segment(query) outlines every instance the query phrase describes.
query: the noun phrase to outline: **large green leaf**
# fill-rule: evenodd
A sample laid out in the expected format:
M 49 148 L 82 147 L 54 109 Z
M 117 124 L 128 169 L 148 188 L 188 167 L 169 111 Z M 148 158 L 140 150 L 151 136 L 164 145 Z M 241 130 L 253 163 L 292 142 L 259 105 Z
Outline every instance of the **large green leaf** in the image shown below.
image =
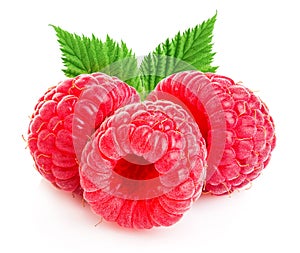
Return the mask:
M 74 77 L 80 74 L 98 72 L 102 72 L 112 76 L 116 76 L 134 87 L 139 91 L 142 89 L 140 81 L 137 60 L 131 49 L 128 49 L 124 42 L 118 43 L 116 42 L 108 36 L 104 42 L 92 35 L 91 38 L 70 33 L 57 26 L 52 25 L 56 32 L 56 33 L 62 54 L 63 63 L 65 67 L 63 71 L 67 77 Z
M 182 71 L 195 69 L 204 72 L 216 72 L 217 67 L 211 65 L 215 54 L 212 50 L 213 43 L 212 42 L 214 25 L 216 20 L 217 12 L 213 17 L 207 20 L 191 29 L 189 29 L 182 33 L 177 33 L 175 37 L 171 39 L 167 39 L 165 42 L 158 45 L 155 50 L 144 58 L 140 66 L 141 78 L 145 91 L 148 92 L 152 91 L 160 80 L 174 73 Z

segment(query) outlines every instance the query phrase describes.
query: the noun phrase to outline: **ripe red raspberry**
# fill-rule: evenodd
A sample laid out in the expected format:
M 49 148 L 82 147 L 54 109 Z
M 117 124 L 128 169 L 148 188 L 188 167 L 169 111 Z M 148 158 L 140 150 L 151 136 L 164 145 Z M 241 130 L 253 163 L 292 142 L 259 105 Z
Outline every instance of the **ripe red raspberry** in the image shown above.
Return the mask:
M 159 101 L 153 102 L 147 101 L 143 103 L 130 104 L 117 110 L 114 114 L 103 122 L 83 151 L 80 169 L 81 184 L 84 191 L 84 197 L 94 212 L 102 216 L 105 220 L 117 222 L 120 226 L 139 229 L 157 226 L 170 226 L 179 220 L 183 214 L 200 195 L 202 190 L 205 173 L 206 146 L 194 119 L 182 108 L 170 101 Z
M 139 97 L 134 89 L 129 86 L 115 77 L 111 77 L 102 73 L 95 73 L 90 75 L 84 74 L 72 79 L 68 79 L 49 89 L 39 100 L 36 106 L 29 126 L 28 135 L 28 145 L 38 171 L 43 176 L 57 187 L 64 190 L 80 193 L 80 182 L 78 168 L 78 158 L 80 150 L 80 146 L 84 145 L 87 140 L 87 136 L 92 134 L 93 129 L 97 128 L 104 119 L 115 111 L 119 107 L 130 103 L 139 101 Z M 93 98 L 88 102 L 80 97 L 84 92 L 87 94 L 91 93 Z M 89 120 L 82 120 L 80 116 L 88 118 L 94 118 L 94 124 Z M 76 117 L 74 117 L 75 106 L 77 109 Z M 74 145 L 78 146 L 76 151 Z M 85 126 L 90 123 L 89 127 Z M 81 130 L 83 134 L 79 134 Z
M 208 166 L 206 184 L 204 190 L 216 195 L 221 195 L 242 187 L 260 175 L 261 171 L 265 168 L 269 161 L 271 153 L 275 146 L 274 124 L 267 107 L 252 91 L 240 84 L 236 83 L 227 77 L 209 73 L 205 74 L 197 71 L 186 71 L 180 73 L 174 74 L 164 79 L 157 85 L 156 90 L 170 94 L 181 100 L 189 109 L 197 122 L 202 134 L 207 142 L 208 156 Z

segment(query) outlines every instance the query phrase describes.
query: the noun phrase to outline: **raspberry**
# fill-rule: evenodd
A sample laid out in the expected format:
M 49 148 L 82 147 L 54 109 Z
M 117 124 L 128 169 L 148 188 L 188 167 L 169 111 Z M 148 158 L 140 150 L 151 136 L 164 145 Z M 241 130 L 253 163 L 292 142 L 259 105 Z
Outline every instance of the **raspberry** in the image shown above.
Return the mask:
M 208 155 L 207 161 L 208 165 L 206 182 L 204 191 L 207 191 L 215 195 L 220 195 L 231 192 L 238 188 L 242 187 L 259 176 L 270 160 L 271 152 L 275 146 L 276 138 L 274 132 L 274 123 L 266 105 L 251 91 L 242 85 L 237 83 L 227 77 L 209 73 L 205 74 L 197 71 L 187 71 L 175 74 L 166 78 L 159 83 L 156 88 L 156 92 L 163 92 L 173 95 L 183 103 L 190 110 L 196 121 L 207 143 Z
M 29 125 L 28 136 L 28 145 L 38 171 L 55 186 L 64 190 L 80 193 L 80 182 L 78 168 L 78 155 L 80 158 L 80 147 L 86 143 L 87 139 L 106 117 L 112 114 L 117 108 L 129 103 L 139 101 L 139 97 L 134 89 L 118 79 L 101 73 L 96 73 L 89 75 L 81 75 L 72 79 L 68 79 L 49 89 L 39 100 L 36 106 Z M 93 93 L 93 99 L 87 103 L 87 99 L 81 99 L 81 95 L 85 93 L 87 98 L 89 93 Z M 94 118 L 94 122 L 82 120 L 83 115 L 88 118 Z M 76 117 L 74 117 L 74 111 L 76 107 Z M 85 126 L 90 123 L 89 127 Z
M 202 190 L 205 173 L 206 146 L 194 119 L 183 108 L 171 102 L 159 100 L 154 102 L 148 101 L 128 105 L 119 109 L 103 122 L 83 151 L 82 156 L 80 170 L 81 185 L 84 191 L 84 199 L 88 202 L 95 213 L 101 215 L 106 221 L 117 222 L 120 226 L 141 229 L 148 229 L 154 226 L 169 226 L 178 221 L 200 195 Z

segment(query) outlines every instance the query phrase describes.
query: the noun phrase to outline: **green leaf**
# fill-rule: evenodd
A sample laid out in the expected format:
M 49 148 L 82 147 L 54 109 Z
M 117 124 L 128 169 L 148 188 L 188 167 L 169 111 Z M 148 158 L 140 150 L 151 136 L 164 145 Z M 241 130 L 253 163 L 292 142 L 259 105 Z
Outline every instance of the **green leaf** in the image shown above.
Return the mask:
M 173 39 L 168 39 L 163 43 L 159 44 L 154 51 L 145 57 L 142 62 L 140 67 L 141 79 L 147 93 L 152 91 L 160 80 L 174 73 L 186 70 L 198 70 L 204 72 L 215 72 L 218 67 L 211 65 L 215 54 L 212 50 L 213 43 L 212 42 L 214 25 L 216 20 L 217 12 L 213 17 L 207 20 L 191 29 L 189 29 L 182 33 L 177 33 Z
M 143 90 L 139 76 L 137 60 L 131 49 L 128 49 L 124 42 L 118 43 L 116 42 L 107 35 L 106 39 L 104 42 L 100 40 L 93 35 L 90 38 L 83 35 L 72 34 L 64 30 L 57 26 L 51 25 L 54 29 L 56 33 L 62 54 L 62 60 L 65 67 L 62 71 L 69 77 L 74 77 L 80 74 L 98 72 L 102 72 L 112 76 L 115 76 L 126 82 L 134 87 L 139 91 Z

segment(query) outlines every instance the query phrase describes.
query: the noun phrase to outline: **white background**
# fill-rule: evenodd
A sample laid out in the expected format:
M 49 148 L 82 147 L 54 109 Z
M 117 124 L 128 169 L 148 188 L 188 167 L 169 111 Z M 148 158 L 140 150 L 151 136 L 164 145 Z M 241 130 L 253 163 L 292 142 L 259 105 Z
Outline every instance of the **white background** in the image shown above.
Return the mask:
M 300 218 L 299 199 L 299 178 L 300 174 L 299 155 L 299 82 L 300 52 L 299 27 L 300 23 L 298 1 L 228 1 L 101 1 L 10 1 L 0 3 L 0 29 L 1 110 L 0 139 L 1 171 L 0 252 L 128 252 L 272 252 L 300 252 L 299 237 Z M 231 77 L 236 81 L 241 81 L 256 92 L 268 105 L 276 124 L 278 142 L 271 161 L 264 173 L 254 182 L 251 189 L 220 197 L 202 196 L 176 225 L 166 228 L 157 228 L 145 231 L 123 229 L 113 224 L 103 222 L 95 226 L 101 220 L 89 210 L 88 206 L 84 207 L 80 199 L 55 189 L 34 170 L 32 160 L 21 136 L 26 133 L 30 115 L 37 100 L 47 88 L 62 80 L 60 53 L 54 31 L 48 24 L 58 25 L 67 30 L 88 36 L 92 33 L 101 38 L 108 34 L 118 41 L 123 40 L 139 55 L 145 55 L 159 43 L 181 31 L 193 26 L 214 15 L 217 9 L 218 15 L 214 35 L 215 64 L 220 66 L 218 73 Z

